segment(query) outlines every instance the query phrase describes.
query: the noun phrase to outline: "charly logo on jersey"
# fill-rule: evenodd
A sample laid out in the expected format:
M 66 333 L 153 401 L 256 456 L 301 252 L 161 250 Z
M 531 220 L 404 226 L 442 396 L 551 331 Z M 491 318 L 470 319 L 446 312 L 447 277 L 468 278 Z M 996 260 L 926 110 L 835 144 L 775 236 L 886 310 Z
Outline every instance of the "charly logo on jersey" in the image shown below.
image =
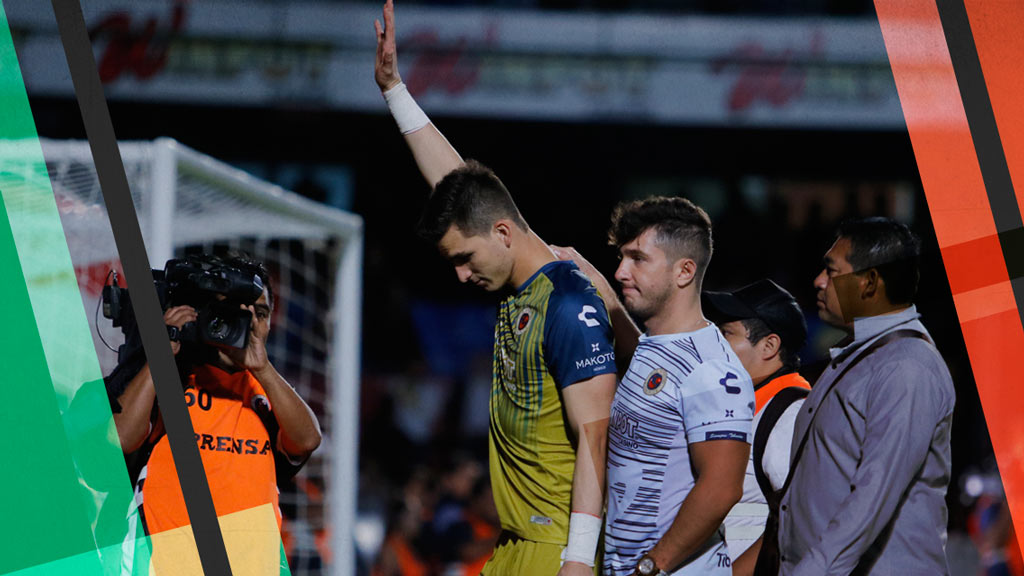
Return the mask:
M 667 372 L 663 369 L 658 368 L 651 372 L 646 379 L 643 387 L 644 393 L 648 395 L 654 395 L 661 391 L 664 387 L 668 379 Z
M 737 375 L 731 372 L 727 372 L 724 377 L 719 380 L 719 384 L 723 386 L 728 394 L 738 394 L 741 392 L 741 388 L 738 386 L 731 386 L 729 383 L 730 380 L 734 379 L 738 380 L 740 378 Z
M 597 314 L 597 309 L 589 305 L 583 305 L 581 312 L 576 317 L 588 327 L 596 327 L 600 324 L 598 320 L 588 317 L 588 314 Z
M 536 314 L 536 311 L 532 308 L 528 307 L 524 307 L 517 315 L 514 325 L 514 331 L 517 337 L 525 331 Z

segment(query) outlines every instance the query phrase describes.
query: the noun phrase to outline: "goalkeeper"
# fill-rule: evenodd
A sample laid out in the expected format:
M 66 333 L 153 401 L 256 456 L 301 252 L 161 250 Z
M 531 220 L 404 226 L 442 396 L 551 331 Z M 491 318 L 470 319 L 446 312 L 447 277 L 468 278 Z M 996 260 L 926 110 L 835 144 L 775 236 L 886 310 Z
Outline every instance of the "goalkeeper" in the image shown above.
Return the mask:
M 384 25 L 376 21 L 377 43 L 375 78 L 423 176 L 433 189 L 417 227 L 419 235 L 436 245 L 453 266 L 460 281 L 507 294 L 500 306 L 495 334 L 495 352 L 489 428 L 490 474 L 502 531 L 492 557 L 483 568 L 482 575 L 592 575 L 602 516 L 608 417 L 616 383 L 613 341 L 607 312 L 592 283 L 571 263 L 558 260 L 543 240 L 525 222 L 506 189 L 492 171 L 473 161 L 465 162 L 417 106 L 403 84 L 397 69 L 393 4 L 388 0 L 383 11 Z

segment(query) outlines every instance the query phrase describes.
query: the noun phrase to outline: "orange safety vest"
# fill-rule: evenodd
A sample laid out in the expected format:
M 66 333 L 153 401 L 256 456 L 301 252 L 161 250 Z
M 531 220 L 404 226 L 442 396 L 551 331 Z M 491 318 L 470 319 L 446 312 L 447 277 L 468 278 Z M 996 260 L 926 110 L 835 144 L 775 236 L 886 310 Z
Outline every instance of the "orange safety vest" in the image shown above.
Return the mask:
M 274 458 L 274 439 L 269 438 L 269 433 L 252 406 L 266 400 L 266 394 L 256 379 L 247 371 L 228 373 L 213 366 L 205 365 L 196 368 L 184 393 L 217 516 L 222 516 L 272 503 L 279 531 L 281 522 Z M 143 509 L 148 533 L 153 534 L 190 524 L 166 434 L 158 439 L 148 460 L 143 488 Z
M 810 384 L 801 376 L 797 373 L 793 372 L 775 378 L 755 390 L 755 413 L 759 413 L 770 400 L 780 391 L 789 387 L 799 387 L 807 389 L 811 388 Z

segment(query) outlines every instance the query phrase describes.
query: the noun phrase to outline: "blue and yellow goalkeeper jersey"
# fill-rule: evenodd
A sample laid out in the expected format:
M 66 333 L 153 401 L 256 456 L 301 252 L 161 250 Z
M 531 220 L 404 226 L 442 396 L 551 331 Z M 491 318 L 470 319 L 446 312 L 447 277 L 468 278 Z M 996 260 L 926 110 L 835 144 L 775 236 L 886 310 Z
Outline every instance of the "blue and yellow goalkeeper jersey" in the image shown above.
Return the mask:
M 495 332 L 494 373 L 490 405 L 490 470 L 494 497 L 503 528 L 529 540 L 565 545 L 567 538 L 575 457 L 571 432 L 562 403 L 561 389 L 598 375 L 616 373 L 612 331 L 604 304 L 590 281 L 571 261 L 556 261 L 546 265 L 501 303 Z

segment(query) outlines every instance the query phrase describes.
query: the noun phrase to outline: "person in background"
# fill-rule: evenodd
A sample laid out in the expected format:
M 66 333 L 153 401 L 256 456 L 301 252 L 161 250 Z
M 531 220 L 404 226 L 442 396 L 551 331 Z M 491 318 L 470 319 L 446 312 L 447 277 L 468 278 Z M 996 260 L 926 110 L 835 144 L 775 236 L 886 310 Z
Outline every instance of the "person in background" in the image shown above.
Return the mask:
M 820 319 L 847 332 L 849 337 L 830 350 L 831 362 L 816 382 L 796 420 L 793 443 L 790 486 L 781 499 L 778 535 L 780 573 L 787 576 L 817 576 L 828 574 L 901 575 L 940 575 L 949 573 L 945 552 L 947 517 L 945 498 L 951 474 L 950 434 L 956 393 L 948 368 L 930 338 L 913 303 L 918 283 L 919 240 L 906 226 L 890 219 L 877 217 L 847 221 L 839 226 L 835 242 L 824 256 L 824 268 L 814 281 Z
M 798 372 L 800 359 L 797 353 L 807 341 L 807 326 L 799 306 L 791 294 L 770 280 L 763 279 L 732 292 L 705 292 L 702 296 L 703 307 L 709 319 L 715 322 L 752 379 L 755 392 L 754 440 L 745 478 L 743 496 L 725 519 L 726 535 L 734 576 L 753 574 L 771 502 L 777 507 L 777 495 L 784 485 L 789 467 L 794 421 L 811 386 Z

